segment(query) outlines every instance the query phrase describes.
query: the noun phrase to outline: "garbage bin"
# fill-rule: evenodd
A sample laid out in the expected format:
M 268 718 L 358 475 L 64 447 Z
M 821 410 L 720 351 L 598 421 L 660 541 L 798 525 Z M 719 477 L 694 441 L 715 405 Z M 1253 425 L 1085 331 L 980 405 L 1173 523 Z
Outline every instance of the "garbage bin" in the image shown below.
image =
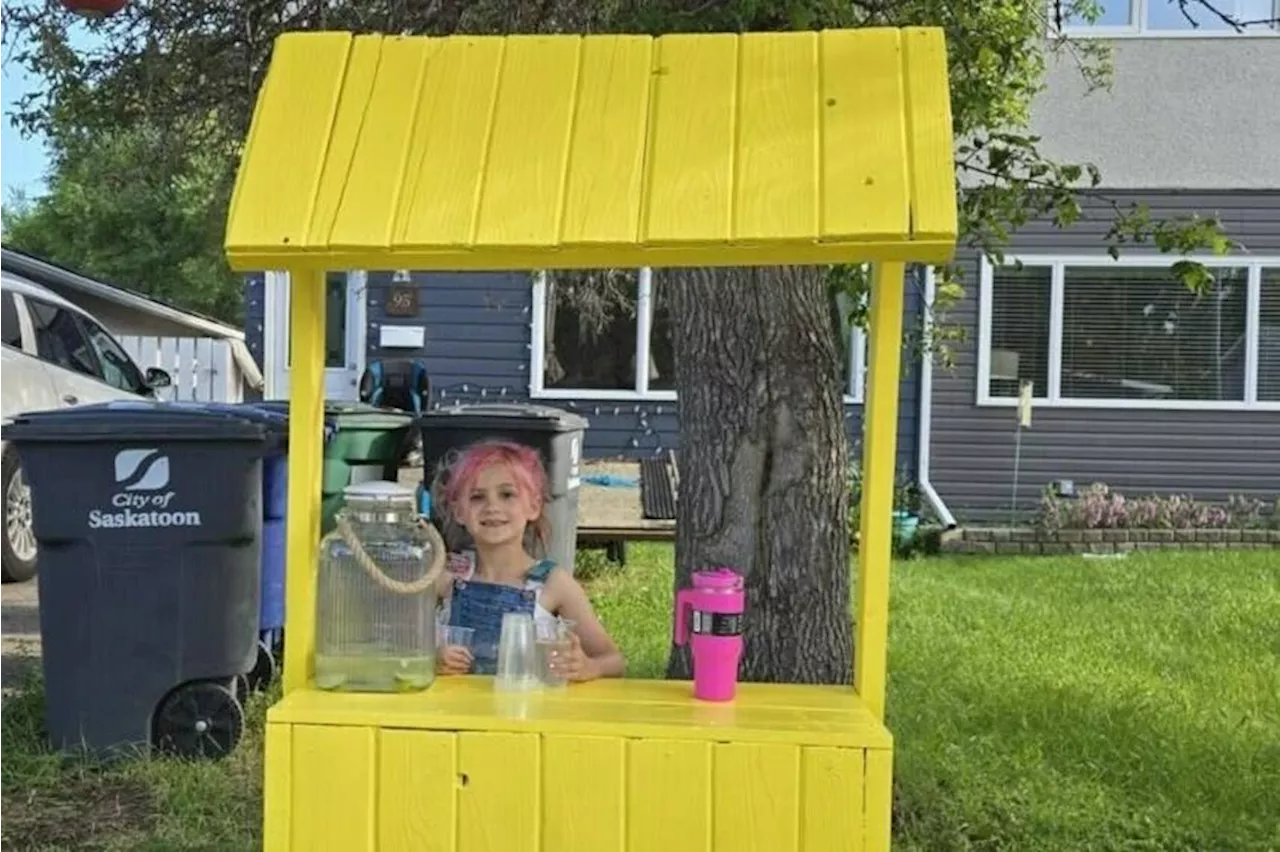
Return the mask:
M 327 437 L 324 454 L 321 515 L 323 535 L 333 529 L 336 512 L 343 504 L 343 491 L 348 485 L 373 480 L 397 480 L 400 461 L 406 453 L 415 418 L 406 412 L 360 403 L 330 401 L 325 406 L 325 416 Z M 252 403 L 258 408 L 288 414 L 288 403 L 281 401 Z
M 418 420 L 422 433 L 424 480 L 428 485 L 433 481 L 439 464 L 450 452 L 480 440 L 495 438 L 519 442 L 538 451 L 547 470 L 550 490 L 550 502 L 546 509 L 551 532 L 547 556 L 570 573 L 574 570 L 577 534 L 582 448 L 587 421 L 584 417 L 558 408 L 527 403 L 462 405 L 423 414 Z
M 182 756 L 220 757 L 232 751 L 242 734 L 244 718 L 235 683 L 255 665 L 258 635 L 262 457 L 267 444 L 264 426 L 235 417 L 160 403 L 124 401 L 19 415 L 2 433 L 17 449 L 32 492 L 33 528 L 40 550 L 39 602 L 48 735 L 54 748 L 106 753 L 148 745 Z

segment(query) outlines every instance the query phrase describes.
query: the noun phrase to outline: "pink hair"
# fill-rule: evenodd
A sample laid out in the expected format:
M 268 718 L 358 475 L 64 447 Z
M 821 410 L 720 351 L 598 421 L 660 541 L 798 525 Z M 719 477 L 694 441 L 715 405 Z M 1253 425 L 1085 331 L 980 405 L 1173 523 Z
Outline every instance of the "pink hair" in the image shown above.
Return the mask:
M 473 487 L 483 471 L 494 465 L 504 465 L 510 468 L 517 491 L 539 508 L 539 515 L 533 526 L 535 543 L 545 551 L 550 532 L 544 509 L 549 497 L 550 488 L 547 475 L 537 450 L 512 441 L 491 439 L 477 442 L 454 454 L 452 458 L 439 466 L 432 489 L 434 502 L 441 506 L 447 519 L 454 524 L 459 523 L 457 509 Z

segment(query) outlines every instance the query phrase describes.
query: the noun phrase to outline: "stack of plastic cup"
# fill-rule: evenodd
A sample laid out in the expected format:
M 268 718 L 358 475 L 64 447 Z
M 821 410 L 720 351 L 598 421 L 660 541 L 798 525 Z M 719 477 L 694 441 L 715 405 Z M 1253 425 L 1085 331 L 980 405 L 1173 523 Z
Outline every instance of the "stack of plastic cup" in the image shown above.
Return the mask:
M 536 659 L 536 642 L 533 615 L 525 613 L 508 613 L 503 616 L 497 658 L 495 689 L 504 692 L 522 692 L 536 689 L 541 686 Z

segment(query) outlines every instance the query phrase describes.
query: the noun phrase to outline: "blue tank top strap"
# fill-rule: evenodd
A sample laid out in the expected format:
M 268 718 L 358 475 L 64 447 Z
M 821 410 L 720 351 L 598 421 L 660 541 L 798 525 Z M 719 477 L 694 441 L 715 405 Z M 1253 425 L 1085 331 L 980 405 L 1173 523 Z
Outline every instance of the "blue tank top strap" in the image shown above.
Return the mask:
M 552 560 L 544 558 L 531 567 L 526 576 L 526 581 L 540 584 L 545 583 L 551 572 L 556 568 L 556 563 Z

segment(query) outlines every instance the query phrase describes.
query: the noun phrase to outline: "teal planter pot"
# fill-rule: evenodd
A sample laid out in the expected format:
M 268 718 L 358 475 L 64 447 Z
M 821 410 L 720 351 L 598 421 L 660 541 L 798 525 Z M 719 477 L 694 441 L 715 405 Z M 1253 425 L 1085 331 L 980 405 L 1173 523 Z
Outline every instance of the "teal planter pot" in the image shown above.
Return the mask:
M 893 511 L 893 528 L 895 541 L 900 545 L 906 545 L 913 542 L 917 533 L 920 519 L 918 515 L 902 510 Z

